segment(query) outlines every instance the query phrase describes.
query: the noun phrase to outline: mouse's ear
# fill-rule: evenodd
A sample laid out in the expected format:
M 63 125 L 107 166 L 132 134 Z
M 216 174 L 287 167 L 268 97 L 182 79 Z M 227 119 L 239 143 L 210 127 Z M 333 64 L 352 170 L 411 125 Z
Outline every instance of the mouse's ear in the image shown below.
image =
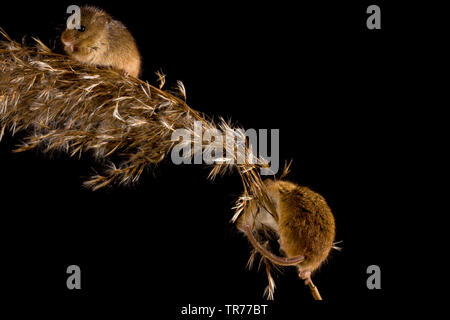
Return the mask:
M 104 26 L 108 25 L 109 21 L 110 23 L 111 18 L 105 15 L 100 15 L 96 18 L 95 23 L 100 26 Z

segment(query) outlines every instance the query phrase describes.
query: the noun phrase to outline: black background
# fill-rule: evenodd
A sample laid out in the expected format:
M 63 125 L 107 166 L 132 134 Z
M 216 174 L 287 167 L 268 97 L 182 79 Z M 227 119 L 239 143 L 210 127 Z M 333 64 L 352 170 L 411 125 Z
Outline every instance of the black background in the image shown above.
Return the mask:
M 221 116 L 247 128 L 280 128 L 280 161 L 294 160 L 289 179 L 308 186 L 326 198 L 335 215 L 338 241 L 342 241 L 343 252 L 334 251 L 313 279 L 327 302 L 353 302 L 374 304 L 391 299 L 399 274 L 395 259 L 405 244 L 401 239 L 394 240 L 393 216 L 402 215 L 400 196 L 405 170 L 401 157 L 408 139 L 408 111 L 402 100 L 410 57 L 406 48 L 408 40 L 421 32 L 405 22 L 408 8 L 376 1 L 382 11 L 382 30 L 367 30 L 366 25 L 368 2 L 330 1 L 296 5 L 286 2 L 239 2 L 235 1 L 180 3 L 171 1 L 153 2 L 100 3 L 91 1 L 124 23 L 135 37 L 143 58 L 143 79 L 156 84 L 155 71 L 162 70 L 167 76 L 167 88 L 172 88 L 178 79 L 184 82 L 190 107 L 216 118 Z M 168 159 L 157 167 L 149 169 L 135 186 L 113 188 L 92 192 L 81 187 L 82 179 L 92 173 L 97 164 L 89 158 L 73 159 L 64 154 L 43 155 L 38 150 L 15 155 L 11 151 L 24 135 L 7 133 L 0 145 L 0 194 L 1 208 L 3 288 L 13 297 L 58 301 L 75 309 L 87 304 L 108 303 L 129 303 L 136 309 L 148 312 L 163 311 L 168 319 L 181 319 L 180 308 L 187 305 L 220 306 L 227 304 L 267 303 L 262 297 L 266 283 L 265 272 L 245 269 L 251 245 L 229 223 L 234 201 L 243 189 L 236 174 L 217 178 L 214 182 L 207 181 L 208 167 L 199 165 L 175 166 Z M 68 2 L 40 3 L 14 3 L 0 10 L 0 26 L 15 39 L 34 36 L 60 51 L 58 37 L 65 23 Z M 309 291 L 290 268 L 276 277 L 277 289 L 269 313 L 275 317 L 283 311 L 300 315 L 312 301 Z M 71 291 L 66 288 L 66 268 L 72 264 L 80 265 L 82 272 L 82 289 Z M 382 290 L 368 290 L 366 268 L 374 263 L 382 269 Z

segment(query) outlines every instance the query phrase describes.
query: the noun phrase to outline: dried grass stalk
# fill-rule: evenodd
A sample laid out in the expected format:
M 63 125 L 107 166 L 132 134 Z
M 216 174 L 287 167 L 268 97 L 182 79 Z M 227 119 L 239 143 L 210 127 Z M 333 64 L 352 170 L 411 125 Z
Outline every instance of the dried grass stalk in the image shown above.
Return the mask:
M 77 62 L 64 55 L 54 53 L 40 41 L 36 39 L 37 45 L 32 47 L 17 43 L 0 29 L 7 41 L 0 41 L 0 141 L 7 129 L 13 134 L 22 130 L 27 133 L 24 143 L 14 151 L 21 152 L 39 147 L 44 151 L 61 150 L 73 157 L 85 153 L 91 154 L 101 164 L 103 169 L 83 184 L 95 190 L 114 184 L 128 184 L 137 181 L 146 167 L 161 162 L 178 142 L 172 140 L 172 132 L 177 129 L 186 129 L 194 138 L 196 134 L 194 123 L 200 120 L 203 130 L 215 129 L 228 138 L 246 141 L 243 130 L 236 130 L 222 120 L 217 124 L 188 106 L 185 101 L 185 87 L 180 82 L 178 94 L 163 90 L 164 76 L 160 75 L 160 87 L 156 88 L 148 83 L 132 77 L 126 77 L 114 70 L 89 66 Z M 233 157 L 217 159 L 209 175 L 211 179 L 232 169 L 237 171 L 242 180 L 244 191 L 236 203 L 233 223 L 244 212 L 255 206 L 266 209 L 276 217 L 275 209 L 269 198 L 258 170 L 269 167 L 264 160 L 255 157 L 249 145 L 242 149 L 222 143 L 223 153 Z M 271 264 L 264 260 L 269 281 L 267 295 L 272 299 L 275 284 L 270 272 Z M 218 146 L 211 142 L 203 141 L 201 151 Z M 245 163 L 239 163 L 239 159 L 245 159 Z
M 310 279 L 308 285 L 309 285 L 310 291 L 312 295 L 315 300 L 323 300 L 320 294 L 318 289 Z
M 223 134 L 237 136 L 245 141 L 244 131 L 233 130 L 223 119 L 217 124 L 185 104 L 185 88 L 180 82 L 178 94 L 162 90 L 164 76 L 160 76 L 161 88 L 156 88 L 148 83 L 132 77 L 126 77 L 114 70 L 89 66 L 77 62 L 64 55 L 54 53 L 40 41 L 36 39 L 37 45 L 32 47 L 17 43 L 8 37 L 4 31 L 0 30 L 7 41 L 0 41 L 0 140 L 6 129 L 13 133 L 24 130 L 28 135 L 22 145 L 14 151 L 21 152 L 41 146 L 44 151 L 61 150 L 72 156 L 89 153 L 103 165 L 103 170 L 83 184 L 95 190 L 114 183 L 125 184 L 137 181 L 146 166 L 159 163 L 166 157 L 177 142 L 171 139 L 172 132 L 177 129 L 186 129 L 195 137 L 194 121 L 201 121 L 203 130 L 216 129 Z M 232 169 L 236 169 L 243 182 L 245 196 L 239 199 L 234 220 L 251 202 L 272 209 L 258 170 L 269 166 L 266 162 L 254 156 L 250 146 L 246 145 L 243 156 L 234 150 L 228 150 L 233 159 L 217 159 L 209 175 L 211 179 Z M 203 140 L 202 151 L 215 146 Z M 245 159 L 245 163 L 238 164 L 238 159 Z

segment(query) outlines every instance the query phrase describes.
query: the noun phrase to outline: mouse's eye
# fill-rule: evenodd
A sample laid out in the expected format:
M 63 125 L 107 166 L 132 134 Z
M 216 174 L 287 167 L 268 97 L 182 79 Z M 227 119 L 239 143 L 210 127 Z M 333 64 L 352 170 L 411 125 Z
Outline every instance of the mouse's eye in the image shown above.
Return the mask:
M 77 30 L 80 32 L 84 32 L 86 30 L 85 26 L 81 25 L 79 29 Z

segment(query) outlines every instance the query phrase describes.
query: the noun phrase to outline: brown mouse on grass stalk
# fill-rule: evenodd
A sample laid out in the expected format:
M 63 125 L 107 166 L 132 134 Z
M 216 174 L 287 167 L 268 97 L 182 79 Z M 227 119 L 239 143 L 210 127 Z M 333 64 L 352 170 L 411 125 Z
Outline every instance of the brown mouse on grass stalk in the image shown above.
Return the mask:
M 271 215 L 266 209 L 254 206 L 243 212 L 236 222 L 237 228 L 245 234 L 256 251 L 273 264 L 284 266 L 296 266 L 300 277 L 309 285 L 316 299 L 321 300 L 320 295 L 311 280 L 311 273 L 318 269 L 320 265 L 324 262 L 333 246 L 335 235 L 335 222 L 334 217 L 328 205 L 322 196 L 308 188 L 286 181 L 268 179 L 264 181 L 270 199 L 276 212 L 276 216 Z M 280 246 L 280 251 L 287 257 L 282 257 L 271 252 L 261 243 L 259 234 L 274 234 Z
M 141 66 L 141 58 L 135 41 L 132 35 L 122 23 L 114 19 L 103 10 L 92 6 L 82 6 L 80 12 L 80 28 L 67 29 L 62 32 L 61 39 L 65 52 L 77 61 L 91 65 L 111 67 L 133 77 L 138 77 Z

